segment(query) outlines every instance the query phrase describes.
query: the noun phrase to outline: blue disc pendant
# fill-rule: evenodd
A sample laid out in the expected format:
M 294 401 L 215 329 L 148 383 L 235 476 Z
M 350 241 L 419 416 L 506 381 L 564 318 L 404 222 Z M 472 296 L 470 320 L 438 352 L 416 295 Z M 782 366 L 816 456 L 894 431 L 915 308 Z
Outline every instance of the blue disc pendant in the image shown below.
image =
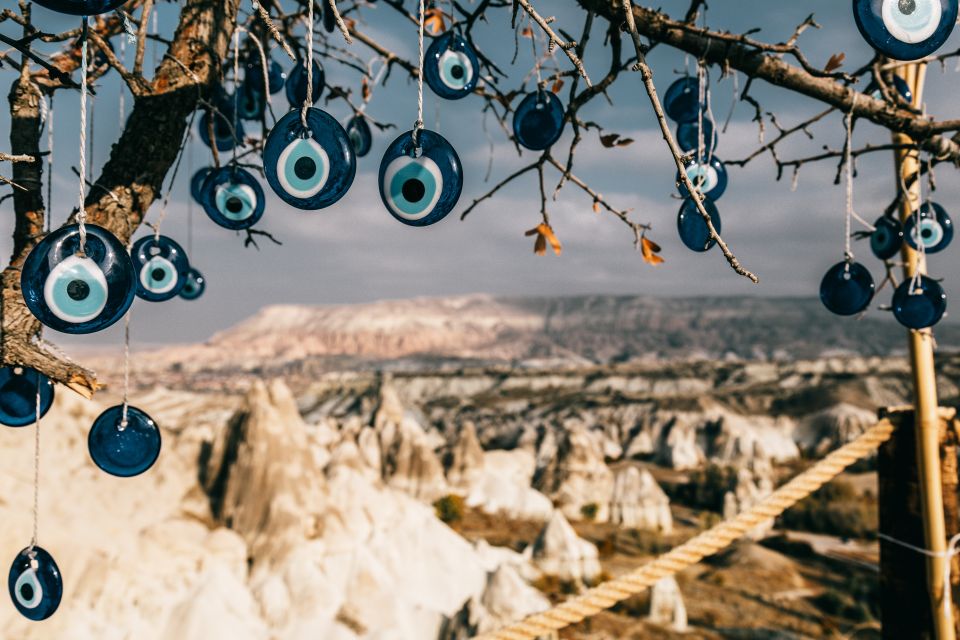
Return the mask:
M 904 79 L 897 75 L 892 75 L 892 87 L 907 104 L 912 103 L 913 97 L 912 92 Z M 873 98 L 879 100 L 884 100 L 884 96 L 876 82 L 872 81 L 868 86 L 865 92 Z
M 184 285 L 179 294 L 181 298 L 192 301 L 201 297 L 205 290 L 205 278 L 196 268 L 190 268 L 185 279 Z
M 703 155 L 710 157 L 718 145 L 718 135 L 713 124 L 708 118 L 704 117 L 701 126 L 697 120 L 678 124 L 676 135 L 676 141 L 681 150 L 687 153 L 696 154 L 701 142 L 701 129 L 702 133 Z
M 150 416 L 136 407 L 128 406 L 126 424 L 123 423 L 123 405 L 117 405 L 106 410 L 95 420 L 88 435 L 88 450 L 95 464 L 104 471 L 117 477 L 130 477 L 142 474 L 152 466 L 159 456 L 161 447 L 161 438 L 159 429 Z
M 926 276 L 921 276 L 918 287 L 911 277 L 899 285 L 894 294 L 892 304 L 894 316 L 900 324 L 912 329 L 922 329 L 935 325 L 942 319 L 947 307 L 947 298 L 942 286 L 935 280 Z
M 699 114 L 705 110 L 705 100 L 701 98 L 698 78 L 686 76 L 675 81 L 668 89 L 664 97 L 663 106 L 666 115 L 678 123 L 695 122 L 699 119 Z
M 870 236 L 870 241 L 871 249 L 876 257 L 882 260 L 888 260 L 897 254 L 902 248 L 904 237 L 903 227 L 899 220 L 885 216 L 883 216 L 876 221 L 874 225 L 875 229 Z
M 61 332 L 75 334 L 88 334 L 107 328 L 121 318 L 132 304 L 136 289 L 136 278 L 133 263 L 125 248 L 113 234 L 99 226 L 88 224 L 85 251 L 80 252 L 80 237 L 78 224 L 66 225 L 46 236 L 29 254 L 22 268 L 21 283 L 22 291 L 27 307 L 44 325 Z
M 258 87 L 248 81 L 246 81 L 240 85 L 238 96 L 238 115 L 240 119 L 253 121 L 262 120 L 266 111 L 266 94 L 262 87 Z M 261 79 L 260 85 L 264 84 Z
M 203 185 L 206 179 L 213 170 L 210 166 L 196 171 L 191 178 L 190 185 L 190 192 L 191 196 L 198 204 L 201 203 Z
M 419 153 L 415 148 L 410 131 L 403 133 L 390 144 L 381 161 L 379 179 L 381 199 L 390 213 L 399 221 L 410 226 L 427 226 L 438 222 L 448 215 L 457 204 L 463 187 L 462 166 L 456 151 L 440 134 L 424 129 L 418 132 Z
M 269 185 L 284 202 L 302 210 L 315 210 L 328 207 L 341 199 L 352 185 L 356 172 L 356 156 L 353 145 L 344 129 L 332 116 L 319 108 L 309 108 L 307 116 L 308 131 L 303 128 L 300 109 L 292 111 L 279 120 L 270 133 L 264 146 L 263 155 L 264 172 Z
M 289 73 L 285 85 L 286 96 L 291 108 L 298 108 L 305 102 L 307 93 L 307 75 L 305 62 L 299 61 Z M 313 66 L 313 88 L 312 97 L 314 104 L 318 102 L 325 85 L 325 73 L 323 67 L 314 59 Z
M 218 112 L 206 111 L 201 115 L 198 124 L 198 129 L 201 140 L 207 146 L 212 148 L 214 139 L 218 151 L 230 151 L 236 146 L 244 144 L 245 132 L 242 122 L 237 116 L 234 106 L 234 100 L 232 96 L 227 96 L 218 103 Z M 210 122 L 213 122 L 213 139 L 210 135 Z
M 369 152 L 372 145 L 372 132 L 368 123 L 363 115 L 358 114 L 351 118 L 346 125 L 345 130 L 354 148 L 357 157 L 365 157 Z
M 834 265 L 825 275 L 821 282 L 820 291 L 820 298 L 825 307 L 834 314 L 845 316 L 855 315 L 865 310 L 869 305 L 873 297 L 875 289 L 874 281 L 869 271 L 862 265 L 856 262 L 845 262 Z
M 39 405 L 41 417 L 47 413 L 52 405 L 54 397 L 54 384 L 47 377 L 33 369 L 24 367 L 1 367 L 0 372 L 0 424 L 12 427 L 23 427 L 34 423 L 36 418 L 37 396 L 39 391 Z
M 468 42 L 459 34 L 453 31 L 449 31 L 433 40 L 425 55 L 424 78 L 431 89 L 439 97 L 450 100 L 462 99 L 474 91 L 479 77 L 479 63 L 475 52 Z
M 692 159 L 686 163 L 686 173 L 696 189 L 714 201 L 718 200 L 724 193 L 728 185 L 728 176 L 724 164 L 719 159 L 705 155 L 700 160 Z M 690 195 L 685 185 L 680 179 L 679 171 L 676 178 L 679 192 L 684 198 Z
M 923 204 L 918 212 L 914 212 L 906 221 L 903 228 L 904 236 L 911 248 L 918 251 L 922 243 L 925 253 L 930 254 L 937 253 L 947 248 L 951 243 L 954 233 L 951 218 L 944 208 L 936 203 L 929 202 Z
M 190 268 L 186 253 L 179 244 L 170 238 L 162 235 L 158 238 L 153 234 L 141 238 L 132 246 L 131 254 L 137 273 L 137 296 L 147 301 L 158 302 L 169 300 L 177 296 L 184 285 Z
M 550 91 L 538 90 L 526 96 L 519 105 L 513 117 L 513 129 L 515 138 L 520 145 L 530 150 L 541 151 L 553 145 L 561 137 L 565 124 L 565 111 L 560 99 Z
M 37 621 L 45 620 L 55 613 L 60 603 L 63 592 L 62 576 L 58 567 L 52 556 L 44 549 L 38 546 L 24 548 L 15 558 L 8 574 L 8 589 L 12 602 L 19 613 L 30 620 Z
M 90 16 L 102 14 L 116 9 L 129 0 L 32 0 L 39 5 L 58 12 L 82 16 Z
M 865 40 L 880 53 L 897 60 L 915 60 L 931 54 L 944 44 L 953 31 L 958 15 L 958 0 L 853 0 L 853 9 L 856 24 Z
M 677 221 L 679 234 L 682 241 L 691 251 L 704 252 L 714 247 L 715 241 L 710 235 L 709 229 L 692 198 L 686 198 L 683 203 L 679 212 Z M 714 203 L 709 197 L 704 197 L 703 206 L 710 216 L 717 233 L 721 233 L 722 225 L 721 217 Z
M 233 230 L 249 229 L 261 219 L 265 208 L 265 195 L 258 181 L 248 170 L 234 166 L 228 166 L 211 172 L 204 184 L 201 196 L 201 203 L 205 212 L 212 221 L 222 227 Z
M 287 75 L 282 66 L 276 61 L 272 59 L 268 61 L 268 74 L 269 92 L 271 95 L 276 94 L 283 90 L 286 82 Z M 244 81 L 259 89 L 263 90 L 264 84 L 263 66 L 259 54 L 251 57 L 246 66 Z

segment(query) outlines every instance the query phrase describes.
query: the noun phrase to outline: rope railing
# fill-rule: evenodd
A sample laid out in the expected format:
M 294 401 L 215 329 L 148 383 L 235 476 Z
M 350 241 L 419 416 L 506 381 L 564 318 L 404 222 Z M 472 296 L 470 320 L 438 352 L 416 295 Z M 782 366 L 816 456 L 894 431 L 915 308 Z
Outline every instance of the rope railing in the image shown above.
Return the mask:
M 789 481 L 752 507 L 733 518 L 717 525 L 631 572 L 603 583 L 544 612 L 532 615 L 497 631 L 479 636 L 479 640 L 534 640 L 580 622 L 614 606 L 618 603 L 647 589 L 663 578 L 674 575 L 727 547 L 759 525 L 779 515 L 829 482 L 850 466 L 873 453 L 879 446 L 890 438 L 895 428 L 890 419 L 885 418 L 848 444 L 842 446 Z

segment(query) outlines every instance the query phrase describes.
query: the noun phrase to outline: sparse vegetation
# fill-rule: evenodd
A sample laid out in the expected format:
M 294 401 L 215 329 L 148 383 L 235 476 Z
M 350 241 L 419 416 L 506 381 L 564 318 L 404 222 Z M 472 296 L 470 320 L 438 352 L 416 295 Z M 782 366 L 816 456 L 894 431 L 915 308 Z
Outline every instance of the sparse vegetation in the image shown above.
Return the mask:
M 737 483 L 737 471 L 734 467 L 710 464 L 705 467 L 692 472 L 688 483 L 679 487 L 676 492 L 676 500 L 681 503 L 693 508 L 706 509 L 716 512 L 723 512 L 724 497 L 728 491 L 735 491 Z
M 465 512 L 465 503 L 462 496 L 451 494 L 442 497 L 434 502 L 433 505 L 437 516 L 440 520 L 449 525 L 456 523 L 462 520 Z
M 780 521 L 785 528 L 801 530 L 853 538 L 872 538 L 876 535 L 878 516 L 876 501 L 863 498 L 850 483 L 839 481 L 827 485 L 783 514 Z
M 596 502 L 592 502 L 582 506 L 580 511 L 583 518 L 588 521 L 595 521 L 599 510 L 599 506 Z

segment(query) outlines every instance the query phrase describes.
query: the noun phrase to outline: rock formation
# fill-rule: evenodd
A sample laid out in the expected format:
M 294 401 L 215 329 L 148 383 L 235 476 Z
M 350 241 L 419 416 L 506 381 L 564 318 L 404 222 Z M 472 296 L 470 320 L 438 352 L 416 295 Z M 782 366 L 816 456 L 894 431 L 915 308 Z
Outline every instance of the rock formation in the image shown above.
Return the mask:
M 650 597 L 650 610 L 648 619 L 651 623 L 668 628 L 679 633 L 687 632 L 688 626 L 687 614 L 678 583 L 673 576 L 661 579 L 652 586 Z
M 652 475 L 646 470 L 641 471 L 636 466 L 627 466 L 618 470 L 615 476 L 613 491 L 610 503 L 610 521 L 623 527 L 654 530 L 669 534 L 672 530 L 673 523 L 669 500 L 667 496 L 656 482 Z
M 555 435 L 556 446 L 552 443 L 553 437 L 544 436 L 538 456 L 538 466 L 533 479 L 533 486 L 551 499 L 568 519 L 581 519 L 590 512 L 597 522 L 606 522 L 609 517 L 609 498 L 613 490 L 613 473 L 606 464 L 600 445 L 583 426 L 576 425 Z
M 530 549 L 530 556 L 534 564 L 544 573 L 561 579 L 582 582 L 591 582 L 599 576 L 601 570 L 598 558 L 598 551 L 595 545 L 579 537 L 561 512 L 556 510 Z

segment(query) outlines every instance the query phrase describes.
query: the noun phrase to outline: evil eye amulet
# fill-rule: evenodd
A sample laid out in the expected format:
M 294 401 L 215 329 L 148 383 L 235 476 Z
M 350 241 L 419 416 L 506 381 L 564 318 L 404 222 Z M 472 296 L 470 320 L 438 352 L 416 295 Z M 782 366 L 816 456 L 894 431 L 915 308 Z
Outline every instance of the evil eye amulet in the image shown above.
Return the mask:
M 519 105 L 514 115 L 513 122 L 514 135 L 518 143 L 525 148 L 536 151 L 541 151 L 551 146 L 560 138 L 565 124 L 564 119 L 565 113 L 564 108 L 559 98 L 551 92 L 538 90 L 526 96 Z
M 138 240 L 131 249 L 131 256 L 138 274 L 136 295 L 145 300 L 153 302 L 166 301 L 177 296 L 184 285 L 190 268 L 186 254 L 180 245 L 167 236 L 156 237 L 152 234 Z
M 281 65 L 274 60 L 268 60 L 268 73 L 269 93 L 273 95 L 283 90 L 287 76 Z M 246 66 L 244 82 L 262 90 L 264 85 L 263 65 L 259 56 L 253 56 Z
M 932 53 L 944 44 L 954 29 L 958 14 L 958 0 L 853 0 L 853 10 L 856 23 L 862 35 L 869 44 L 884 55 L 899 60 L 916 60 Z
M 185 279 L 184 285 L 179 294 L 181 298 L 192 301 L 201 297 L 205 290 L 205 278 L 199 271 L 194 268 L 190 268 Z
M 663 101 L 664 110 L 667 116 L 679 123 L 698 121 L 700 113 L 704 110 L 705 101 L 700 94 L 699 78 L 686 76 L 677 80 L 668 88 Z
M 354 148 L 357 157 L 365 157 L 369 152 L 372 145 L 372 132 L 364 116 L 360 115 L 355 115 L 346 125 L 345 130 Z
M 904 79 L 897 75 L 893 75 L 891 83 L 886 84 L 897 93 L 903 101 L 909 104 L 912 103 L 913 95 L 909 86 Z M 873 98 L 879 100 L 885 100 L 884 95 L 875 81 L 870 83 L 865 91 L 869 95 Z
M 86 245 L 81 253 L 79 226 L 74 224 L 64 226 L 45 237 L 30 253 L 23 266 L 21 276 L 21 288 L 27 307 L 45 325 L 58 331 L 73 334 L 86 334 L 96 332 L 111 326 L 126 313 L 133 301 L 136 289 L 136 274 L 131 258 L 119 240 L 103 227 L 86 224 Z
M 212 221 L 222 227 L 233 230 L 249 229 L 261 219 L 265 208 L 265 196 L 262 188 L 254 176 L 243 168 L 230 166 L 221 168 L 210 173 L 202 188 L 201 203 L 205 212 Z
M 683 122 L 678 125 L 676 135 L 676 140 L 681 150 L 687 153 L 696 153 L 701 144 L 703 145 L 703 154 L 708 156 L 712 155 L 718 143 L 718 135 L 712 122 L 707 118 L 703 118 L 702 123 L 696 120 L 689 122 Z
M 685 198 L 678 215 L 678 231 L 683 244 L 693 251 L 704 252 L 714 247 L 715 241 L 711 236 L 706 222 L 701 215 L 693 199 Z M 709 197 L 705 197 L 702 204 L 712 220 L 713 225 L 718 234 L 722 231 L 722 224 L 719 212 L 714 203 Z
M 18 612 L 28 619 L 35 621 L 45 620 L 55 613 L 60 603 L 63 592 L 62 576 L 58 567 L 52 556 L 44 549 L 38 546 L 24 548 L 15 558 L 8 573 L 8 588 L 11 599 Z
M 88 435 L 88 449 L 92 459 L 99 468 L 112 475 L 120 477 L 130 477 L 142 474 L 150 468 L 159 457 L 161 446 L 161 438 L 159 429 L 154 421 L 144 411 L 132 406 L 127 407 L 126 421 L 124 424 L 123 405 L 117 405 L 106 410 L 95 420 Z
M 33 369 L 24 367 L 1 367 L 0 372 L 0 424 L 13 427 L 21 427 L 34 423 L 37 415 L 38 393 L 40 414 L 41 417 L 47 413 L 52 405 L 54 397 L 54 386 L 51 380 Z
M 930 202 L 922 205 L 918 212 L 914 212 L 906 221 L 904 225 L 904 233 L 907 243 L 915 250 L 919 250 L 922 243 L 924 252 L 930 254 L 939 252 L 947 248 L 951 242 L 954 234 L 951 218 L 944 208 L 938 204 Z
M 239 118 L 245 120 L 261 120 L 266 112 L 266 94 L 262 87 L 258 87 L 246 80 L 239 88 L 237 111 Z
M 196 171 L 191 178 L 190 185 L 190 192 L 191 196 L 197 203 L 201 203 L 202 190 L 204 183 L 209 175 L 214 169 L 207 167 Z
M 899 220 L 885 216 L 883 216 L 876 221 L 874 225 L 875 229 L 870 236 L 870 241 L 871 249 L 876 257 L 882 260 L 887 260 L 895 256 L 902 248 L 904 236 L 903 227 Z
M 102 14 L 116 9 L 129 0 L 32 0 L 42 6 L 57 12 L 83 16 L 89 16 Z
M 307 94 L 307 75 L 305 62 L 299 61 L 288 75 L 285 86 L 286 96 L 291 108 L 299 107 L 305 102 Z M 314 59 L 313 66 L 313 85 L 312 98 L 314 102 L 318 101 L 325 85 L 325 73 L 323 67 Z
M 863 311 L 869 306 L 875 291 L 874 281 L 869 271 L 860 263 L 843 261 L 833 266 L 825 275 L 821 282 L 820 291 L 820 298 L 825 307 L 834 314 L 845 316 L 854 315 Z
M 451 31 L 438 37 L 432 42 L 425 55 L 424 77 L 433 92 L 442 98 L 450 100 L 460 99 L 472 93 L 477 84 L 479 73 L 479 65 L 477 57 L 472 47 L 461 35 Z
M 395 139 L 387 149 L 381 163 L 379 177 L 381 198 L 390 213 L 402 223 L 413 226 L 428 226 L 441 220 L 451 212 L 458 202 L 463 187 L 462 168 L 460 160 L 454 149 L 440 134 L 424 129 L 417 133 L 419 153 L 414 144 L 411 131 L 405 132 Z
M 723 163 L 715 157 L 704 155 L 698 160 L 693 158 L 685 164 L 685 173 L 696 189 L 714 201 L 720 198 L 726 190 L 728 183 L 728 175 Z M 678 171 L 677 176 L 678 190 L 683 197 L 689 197 L 689 192 L 685 184 L 680 180 L 681 176 Z
M 292 111 L 278 121 L 270 133 L 264 146 L 263 157 L 264 172 L 269 185 L 284 202 L 302 210 L 315 210 L 327 207 L 337 202 L 346 194 L 353 182 L 356 172 L 356 156 L 353 144 L 341 125 L 329 114 L 319 108 L 310 108 L 307 113 L 307 131 L 303 127 L 300 110 Z
M 894 315 L 898 322 L 911 329 L 923 329 L 937 324 L 942 318 L 946 310 L 947 304 L 946 294 L 938 282 L 926 276 L 921 276 L 919 284 L 915 282 L 913 278 L 909 278 L 898 286 L 893 297 L 892 306 Z
M 227 97 L 219 106 L 217 111 L 205 111 L 200 117 L 198 126 L 200 137 L 205 145 L 212 148 L 215 140 L 217 151 L 229 151 L 238 145 L 242 145 L 245 135 L 243 124 L 237 116 L 232 97 Z M 210 133 L 211 121 L 213 128 L 213 139 Z

